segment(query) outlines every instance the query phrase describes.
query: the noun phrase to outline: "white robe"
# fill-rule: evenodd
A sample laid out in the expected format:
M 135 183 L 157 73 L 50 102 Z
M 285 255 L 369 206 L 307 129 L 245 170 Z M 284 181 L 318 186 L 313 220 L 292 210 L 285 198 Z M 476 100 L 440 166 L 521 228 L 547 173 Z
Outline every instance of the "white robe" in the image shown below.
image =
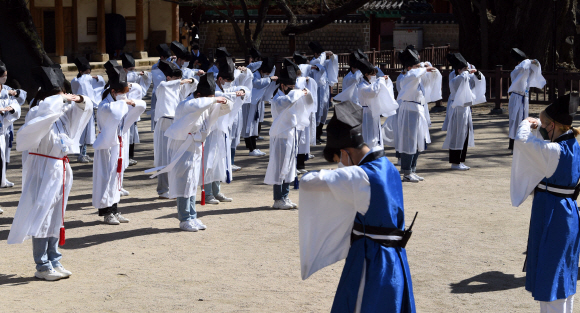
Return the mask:
M 154 131 L 156 119 L 155 120 L 156 101 L 157 103 L 156 90 L 157 88 L 161 82 L 166 80 L 166 77 L 161 70 L 160 70 L 154 65 L 151 72 L 152 76 L 152 82 L 153 84 L 151 100 L 151 105 L 150 110 L 146 113 L 151 116 L 151 131 Z
M 287 96 L 279 89 L 275 97 L 271 102 L 273 122 L 269 132 L 270 138 L 270 152 L 269 161 L 264 181 L 265 184 L 274 185 L 279 185 L 292 182 L 296 177 L 296 163 L 298 139 L 297 136 L 297 130 L 303 130 L 309 123 L 309 115 L 315 102 L 309 90 L 305 96 L 303 90 L 294 90 L 290 91 Z
M 310 146 L 316 145 L 316 114 L 317 106 L 312 105 L 309 110 L 304 113 L 308 115 L 307 120 L 308 118 L 308 125 L 305 126 L 303 130 L 298 130 L 297 134 L 298 136 L 298 154 L 310 154 Z M 313 99 L 317 99 L 317 93 L 318 87 L 316 82 L 314 79 L 305 77 L 298 77 L 296 83 L 295 88 L 301 90 L 307 88 L 311 93 Z
M 10 155 L 6 152 L 11 148 L 9 146 L 10 130 L 12 127 L 14 122 L 20 118 L 21 114 L 21 108 L 16 99 L 12 97 L 8 97 L 5 99 L 0 98 L 0 108 L 5 108 L 9 106 L 13 108 L 14 113 L 7 112 L 0 114 L 0 157 L 2 164 L 2 171 L 0 181 L 0 186 L 6 186 L 6 166 L 8 161 L 7 155 Z
M 542 75 L 541 66 L 538 61 L 537 64 L 533 64 L 531 59 L 526 59 L 516 66 L 510 75 L 512 83 L 507 91 L 510 96 L 508 109 L 509 113 L 509 138 L 514 139 L 520 122 L 529 116 L 529 88 L 534 87 L 542 89 L 545 85 L 546 81 Z
M 127 73 L 127 82 L 130 83 L 136 83 L 140 85 L 142 89 L 142 94 L 141 98 L 146 96 L 148 90 L 150 86 L 153 79 L 153 76 L 151 72 L 144 71 L 143 75 L 140 74 L 140 72 L 135 71 L 131 71 Z
M 245 104 L 242 109 L 243 113 L 244 124 L 242 132 L 242 136 L 246 138 L 254 136 L 258 136 L 258 125 L 261 116 L 263 116 L 264 101 L 270 101 L 276 88 L 276 83 L 271 81 L 270 76 L 261 78 L 258 70 L 254 73 L 251 103 Z
M 85 74 L 80 77 L 76 77 L 71 80 L 71 90 L 73 94 L 89 97 L 93 103 L 97 104 L 101 102 L 101 95 L 103 91 L 104 79 L 99 75 L 95 80 L 91 74 Z M 94 111 L 81 136 L 79 144 L 83 145 L 87 144 L 92 145 L 96 138 Z
M 122 140 L 123 148 L 129 143 L 124 141 L 128 138 L 128 132 L 131 126 L 145 110 L 146 106 L 145 102 L 141 100 L 134 100 L 135 106 L 130 106 L 123 100 L 115 101 L 110 94 L 99 104 L 97 112 L 97 122 L 99 130 L 99 134 L 93 146 L 95 150 L 93 165 L 93 184 L 92 203 L 95 208 L 100 209 L 110 207 L 114 204 L 119 202 L 123 176 L 126 166 L 122 162 L 121 173 L 117 173 L 119 159 L 126 159 L 120 146 Z
M 82 103 L 67 103 L 59 94 L 46 98 L 28 112 L 25 123 L 18 131 L 16 138 L 17 151 L 26 151 L 27 157 L 23 159 L 22 194 L 17 208 L 8 239 L 8 244 L 18 244 L 31 237 L 43 238 L 52 237 L 59 237 L 64 212 L 73 181 L 72 172 L 69 164 L 58 159 L 66 157 L 67 153 L 78 153 L 79 147 L 78 140 L 93 110 L 93 103 L 87 96 Z M 56 159 L 34 155 L 27 155 L 33 153 L 50 156 Z M 63 192 L 63 179 L 64 181 L 64 195 Z
M 8 91 L 15 90 L 10 87 L 6 85 L 2 85 L 2 89 L 0 91 L 0 100 L 5 100 L 12 99 L 16 100 L 19 106 L 24 105 L 27 96 L 27 92 L 23 90 L 18 89 L 19 93 L 18 97 L 9 96 Z M 7 131 L 4 139 L 6 148 L 3 152 L 3 157 L 6 163 L 10 163 L 10 154 L 11 150 L 9 146 L 10 146 L 11 142 L 10 136 L 10 132 L 14 133 L 14 129 L 12 123 Z M 0 137 L 0 140 L 2 140 L 2 137 Z
M 372 84 L 362 78 L 357 88 L 357 97 L 363 109 L 362 135 L 365 142 L 370 148 L 377 146 L 383 147 L 383 143 L 381 121 L 381 115 L 387 117 L 394 115 L 399 106 L 393 95 L 393 85 L 390 79 L 387 80 L 383 77 L 379 77 Z
M 235 78 L 232 84 L 232 87 L 245 87 L 246 94 L 243 100 L 242 107 L 250 105 L 252 97 L 251 92 L 252 94 L 253 82 L 253 72 L 248 68 L 243 73 L 238 70 L 235 71 Z M 231 148 L 236 148 L 240 143 L 244 123 L 243 118 L 243 110 L 244 109 L 240 108 L 232 122 L 231 128 L 229 136 L 230 140 L 231 140 L 230 145 Z

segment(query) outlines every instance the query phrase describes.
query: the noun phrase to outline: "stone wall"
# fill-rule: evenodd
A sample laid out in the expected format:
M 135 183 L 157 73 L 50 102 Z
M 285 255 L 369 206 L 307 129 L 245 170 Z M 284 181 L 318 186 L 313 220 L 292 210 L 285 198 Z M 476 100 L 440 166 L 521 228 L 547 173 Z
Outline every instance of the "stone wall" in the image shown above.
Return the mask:
M 366 50 L 370 50 L 370 31 L 368 23 L 335 23 L 327 25 L 323 28 L 304 34 L 296 36 L 296 50 L 308 52 L 306 54 L 312 54 L 307 44 L 311 41 L 319 41 L 322 46 L 327 50 L 337 53 L 345 53 L 357 48 Z M 237 57 L 243 57 L 242 52 L 237 42 L 233 28 L 229 23 L 208 23 L 200 25 L 199 29 L 200 45 L 203 52 L 207 55 L 211 49 L 218 47 L 225 46 L 230 53 Z M 259 50 L 265 55 L 272 56 L 277 55 L 281 57 L 289 55 L 289 37 L 281 35 L 281 31 L 285 28 L 285 24 L 277 23 L 267 23 L 263 31 L 262 40 Z M 255 24 L 249 24 L 252 31 L 255 29 Z M 243 32 L 243 24 L 239 24 Z
M 432 44 L 436 46 L 443 46 L 450 42 L 450 49 L 459 49 L 459 24 L 412 24 L 413 27 L 421 27 L 423 30 L 423 45 L 427 47 Z M 405 24 L 397 24 L 397 26 L 409 26 L 411 25 Z

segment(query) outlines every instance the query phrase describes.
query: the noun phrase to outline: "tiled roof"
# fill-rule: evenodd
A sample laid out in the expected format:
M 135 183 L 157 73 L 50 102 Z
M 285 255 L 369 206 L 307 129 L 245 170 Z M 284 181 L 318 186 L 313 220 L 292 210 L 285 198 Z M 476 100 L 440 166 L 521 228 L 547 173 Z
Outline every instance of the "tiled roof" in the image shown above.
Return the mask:
M 457 23 L 453 15 L 454 14 L 442 14 L 420 14 L 406 15 L 401 17 L 397 24 L 455 24 Z
M 432 12 L 433 10 L 432 6 L 424 0 L 380 0 L 376 1 L 371 1 L 362 6 L 357 12 L 375 12 L 398 11 L 408 11 L 426 13 Z
M 350 14 L 334 21 L 334 23 L 364 23 L 368 22 L 368 18 L 361 14 Z M 228 23 L 228 20 L 222 17 L 214 15 L 205 15 L 201 17 L 201 23 Z M 279 24 L 287 24 L 289 19 L 284 15 L 268 15 L 266 18 L 266 23 Z M 318 15 L 298 15 L 297 18 L 299 24 L 308 23 L 318 17 Z M 242 17 L 236 17 L 236 22 L 241 23 L 246 20 Z M 250 16 L 251 23 L 256 23 L 257 16 Z

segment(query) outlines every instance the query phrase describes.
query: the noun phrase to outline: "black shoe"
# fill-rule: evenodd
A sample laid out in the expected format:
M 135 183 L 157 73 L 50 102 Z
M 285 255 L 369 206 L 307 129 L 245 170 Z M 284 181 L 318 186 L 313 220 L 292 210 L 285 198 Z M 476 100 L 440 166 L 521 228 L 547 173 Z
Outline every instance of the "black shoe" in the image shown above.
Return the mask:
M 327 141 L 321 138 L 319 138 L 318 137 L 317 142 L 325 143 Z

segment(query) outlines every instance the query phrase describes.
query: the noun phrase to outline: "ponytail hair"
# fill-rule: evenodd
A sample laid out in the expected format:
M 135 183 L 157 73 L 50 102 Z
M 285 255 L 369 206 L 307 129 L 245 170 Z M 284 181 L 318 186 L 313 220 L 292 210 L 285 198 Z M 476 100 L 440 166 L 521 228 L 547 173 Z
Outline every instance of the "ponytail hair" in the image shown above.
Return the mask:
M 65 91 L 61 88 L 56 88 L 47 91 L 43 89 L 38 90 L 35 96 L 33 101 L 30 104 L 30 108 L 32 108 L 36 106 L 42 101 L 51 96 L 53 96 Z
M 115 88 L 111 87 L 109 83 L 107 83 L 104 88 L 105 88 L 105 91 L 103 92 L 102 99 L 103 101 L 111 92 L 111 90 L 115 90 L 116 92 L 125 93 L 129 92 L 130 90 L 131 89 L 127 86 L 115 86 L 118 88 Z

